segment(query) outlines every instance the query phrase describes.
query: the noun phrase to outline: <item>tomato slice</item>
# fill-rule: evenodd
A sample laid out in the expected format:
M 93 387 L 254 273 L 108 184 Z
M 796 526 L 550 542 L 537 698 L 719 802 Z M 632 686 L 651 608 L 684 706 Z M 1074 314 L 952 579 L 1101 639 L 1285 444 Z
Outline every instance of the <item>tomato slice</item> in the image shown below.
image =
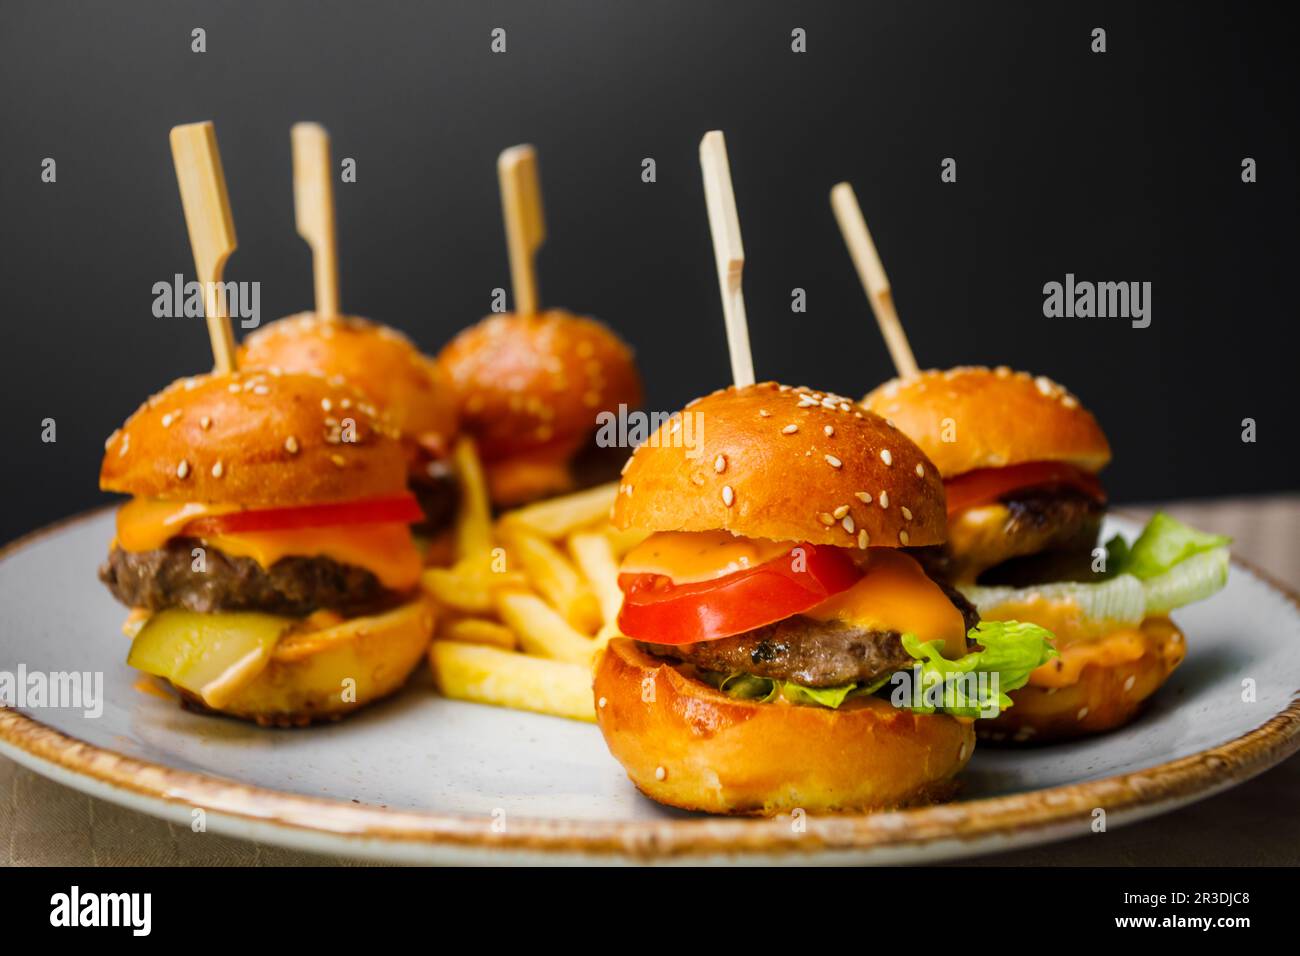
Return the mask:
M 684 644 L 724 638 L 778 621 L 813 607 L 856 583 L 863 574 L 842 548 L 801 544 L 805 559 L 796 563 L 789 554 L 718 579 L 676 586 L 667 576 L 655 574 L 620 574 L 618 582 L 625 598 L 617 620 L 620 632 L 636 639 L 663 644 Z
M 994 502 L 1014 491 L 1047 486 L 1061 486 L 1080 491 L 1100 502 L 1105 502 L 1106 496 L 1101 484 L 1095 475 L 1069 464 L 1060 462 L 1033 462 L 1011 466 L 974 470 L 945 481 L 948 517 L 972 507 Z
M 194 519 L 184 526 L 182 534 L 199 537 L 229 534 L 362 524 L 411 523 L 422 520 L 423 514 L 414 496 L 408 493 L 394 497 L 286 508 L 240 511 Z

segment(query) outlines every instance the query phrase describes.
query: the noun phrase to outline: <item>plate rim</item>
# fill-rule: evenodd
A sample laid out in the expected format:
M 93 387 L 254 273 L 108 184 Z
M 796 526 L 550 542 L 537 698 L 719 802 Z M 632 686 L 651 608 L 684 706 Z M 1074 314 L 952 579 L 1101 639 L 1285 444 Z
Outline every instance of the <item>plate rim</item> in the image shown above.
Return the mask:
M 517 852 L 661 862 L 701 857 L 761 856 L 803 858 L 818 853 L 863 853 L 954 841 L 964 845 L 1001 838 L 1021 843 L 1046 841 L 1057 831 L 1075 827 L 1086 835 L 1098 807 L 1121 823 L 1168 807 L 1207 797 L 1253 777 L 1300 750 L 1300 692 L 1296 690 L 1288 706 L 1261 725 L 1223 744 L 1139 771 L 1022 793 L 872 814 L 808 818 L 797 828 L 787 816 L 770 819 L 710 817 L 626 822 L 569 818 L 512 817 L 503 831 L 490 816 L 397 809 L 296 794 L 131 757 L 63 733 L 12 707 L 0 706 L 0 742 L 29 756 L 34 764 L 51 765 L 121 795 L 119 802 L 156 801 L 174 807 L 197 808 L 247 824 L 289 829 L 301 837 L 320 836 L 449 851 Z M 114 506 L 106 505 L 57 521 L 0 546 L 0 562 L 50 536 L 86 522 Z M 1250 563 L 1233 555 L 1232 562 L 1281 595 L 1300 614 L 1300 595 Z

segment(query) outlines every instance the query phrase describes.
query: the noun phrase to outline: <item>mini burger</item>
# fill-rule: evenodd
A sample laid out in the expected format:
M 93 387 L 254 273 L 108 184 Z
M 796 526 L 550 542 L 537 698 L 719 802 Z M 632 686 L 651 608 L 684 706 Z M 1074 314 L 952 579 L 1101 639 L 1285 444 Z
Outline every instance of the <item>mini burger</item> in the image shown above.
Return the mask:
M 912 550 L 934 577 L 962 590 L 986 620 L 1014 619 L 1038 623 L 1052 632 L 1059 655 L 1031 674 L 1028 686 L 1011 694 L 1016 706 L 980 727 L 991 739 L 1024 743 L 1061 739 L 1110 730 L 1129 721 L 1185 657 L 1184 636 L 1167 616 L 1174 609 L 1212 594 L 1225 584 L 1228 566 L 1227 539 L 1197 532 L 1164 515 L 1155 516 L 1130 547 L 1120 536 L 1098 547 L 1107 498 L 1097 474 L 1111 459 L 1108 441 L 1095 419 L 1074 395 L 1050 380 L 1001 367 L 927 371 L 909 379 L 889 381 L 865 397 L 863 405 L 894 423 L 923 449 L 943 475 L 947 499 L 948 541 Z
M 100 475 L 100 488 L 133 496 L 118 512 L 115 538 L 99 576 L 116 598 L 133 610 L 127 625 L 134 638 L 127 663 L 170 683 L 188 705 L 271 725 L 298 725 L 339 716 L 396 691 L 419 662 L 431 636 L 433 610 L 419 597 L 420 560 L 409 527 L 422 516 L 406 485 L 407 455 L 395 431 L 356 391 L 317 375 L 250 371 L 183 378 L 152 397 L 109 437 Z M 336 417 L 343 409 L 352 421 L 340 439 L 336 437 Z
M 505 314 L 488 317 L 458 334 L 440 353 L 439 363 L 454 386 L 462 428 L 475 438 L 494 505 L 506 507 L 613 479 L 624 459 L 619 449 L 597 447 L 593 440 L 601 414 L 640 406 L 643 388 L 630 348 L 601 322 L 555 309 L 534 315 Z
M 392 328 L 357 317 L 326 317 L 304 312 L 269 324 L 250 335 L 239 349 L 240 368 L 273 368 L 288 372 L 318 373 L 342 379 L 365 395 L 365 407 L 371 414 L 380 409 L 397 429 L 407 458 L 408 483 L 425 516 L 417 531 L 430 536 L 450 525 L 457 506 L 457 485 L 449 464 L 449 452 L 457 431 L 456 401 L 438 364 L 420 353 L 406 336 Z M 328 427 L 341 429 L 349 416 L 351 406 L 323 408 Z
M 934 465 L 904 434 L 849 400 L 832 394 L 766 383 L 720 391 L 688 405 L 633 454 L 622 477 L 612 515 L 615 526 L 651 533 L 624 558 L 618 581 L 624 597 L 618 630 L 596 663 L 594 686 L 598 722 L 612 753 L 643 793 L 665 804 L 706 812 L 768 815 L 800 808 L 811 813 L 879 810 L 942 798 L 973 752 L 975 716 L 996 712 L 1051 652 L 1041 628 L 1013 623 L 981 624 L 969 602 L 931 578 L 905 548 L 942 544 L 946 517 L 942 482 Z M 697 416 L 692 428 L 683 428 L 682 416 Z

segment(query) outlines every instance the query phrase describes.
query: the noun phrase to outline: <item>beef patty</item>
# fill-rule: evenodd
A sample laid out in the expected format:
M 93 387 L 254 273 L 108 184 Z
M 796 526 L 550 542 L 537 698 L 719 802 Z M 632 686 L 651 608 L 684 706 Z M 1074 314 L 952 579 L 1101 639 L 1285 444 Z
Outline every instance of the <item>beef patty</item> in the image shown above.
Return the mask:
M 654 655 L 691 664 L 700 669 L 726 674 L 745 673 L 772 679 L 791 681 L 809 687 L 838 687 L 853 683 L 870 683 L 917 663 L 902 646 L 900 632 L 869 629 L 842 622 L 825 622 L 798 615 L 739 635 L 691 644 L 669 645 L 638 642 L 642 649 Z M 979 623 L 978 612 L 959 592 L 943 588 L 963 616 L 967 631 Z
M 424 515 L 424 522 L 414 525 L 412 531 L 431 537 L 451 525 L 456 512 L 460 497 L 458 484 L 449 466 L 444 462 L 437 460 L 429 460 L 411 469 L 408 478 L 409 488 L 414 495 Z
M 285 557 L 265 569 L 251 558 L 228 556 L 194 538 L 172 538 L 162 549 L 133 553 L 115 547 L 99 570 L 99 577 L 122 604 L 154 611 L 178 607 L 198 612 L 247 611 L 302 616 L 323 608 L 351 613 L 367 611 L 395 603 L 396 595 L 385 588 L 371 571 L 323 557 Z M 204 546 L 205 571 L 193 571 L 192 549 Z
M 1011 559 L 1060 552 L 1068 553 L 1089 552 L 1096 544 L 1106 507 L 1083 493 L 1069 489 L 1041 489 L 1006 498 L 992 506 L 972 508 L 950 520 L 947 544 L 909 550 L 932 578 L 950 583 L 972 583 L 985 572 Z

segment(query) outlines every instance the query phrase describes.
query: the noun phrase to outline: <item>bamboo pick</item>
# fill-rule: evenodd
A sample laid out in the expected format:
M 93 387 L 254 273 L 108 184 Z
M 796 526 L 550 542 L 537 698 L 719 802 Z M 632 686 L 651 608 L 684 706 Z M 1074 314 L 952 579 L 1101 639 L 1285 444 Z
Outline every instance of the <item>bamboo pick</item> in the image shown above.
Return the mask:
M 214 128 L 210 121 L 176 126 L 170 131 L 170 142 L 198 280 L 204 289 L 206 319 L 217 372 L 224 373 L 235 371 L 236 365 L 233 333 L 224 298 L 218 289 L 226 261 L 238 245 Z
M 329 134 L 320 124 L 306 122 L 295 123 L 291 130 L 295 215 L 297 232 L 312 249 L 316 314 L 325 317 L 338 316 L 340 302 L 335 208 Z
M 504 150 L 498 158 L 498 171 L 516 314 L 535 315 L 539 309 L 538 285 L 535 264 L 535 254 L 545 240 L 545 226 L 541 198 L 536 152 L 532 145 L 518 145 Z
M 852 186 L 842 181 L 831 189 L 831 204 L 840 229 L 899 376 L 905 379 L 915 377 L 919 370 L 909 343 L 898 316 L 892 295 L 892 289 L 875 245 L 869 231 Z
M 700 156 L 710 228 L 713 242 L 734 383 L 737 387 L 752 385 L 755 380 L 742 287 L 744 253 L 724 136 L 721 131 L 715 130 L 705 134 L 700 143 Z

